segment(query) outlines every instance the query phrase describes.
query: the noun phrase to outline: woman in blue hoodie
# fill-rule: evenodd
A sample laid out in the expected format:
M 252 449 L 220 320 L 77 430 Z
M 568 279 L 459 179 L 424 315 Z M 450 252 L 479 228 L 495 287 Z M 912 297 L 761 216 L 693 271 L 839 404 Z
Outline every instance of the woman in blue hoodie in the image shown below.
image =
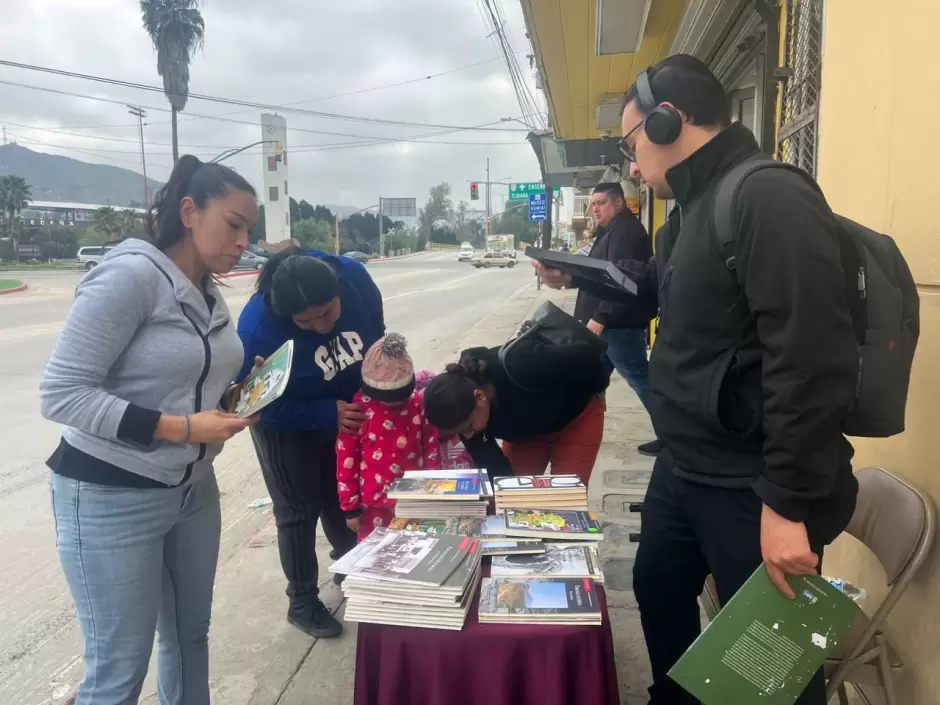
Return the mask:
M 158 686 L 162 705 L 209 705 L 208 633 L 221 527 L 220 496 L 212 465 L 224 442 L 252 422 L 218 410 L 243 360 L 242 347 L 213 276 L 231 271 L 246 248 L 258 213 L 254 189 L 234 171 L 187 155 L 181 158 L 157 196 L 148 218 L 149 241 L 129 239 L 114 249 L 79 284 L 73 304 L 40 385 L 43 416 L 64 426 L 60 444 L 49 461 L 57 548 L 84 637 L 85 674 L 75 705 L 129 705 L 138 701 L 152 653 L 155 631 L 159 631 Z
M 339 430 L 355 431 L 364 417 L 361 408 L 350 403 L 360 386 L 363 355 L 385 332 L 382 296 L 364 266 L 351 258 L 293 248 L 271 257 L 258 280 L 257 291 L 241 313 L 238 328 L 245 350 L 242 377 L 250 371 L 256 356 L 267 358 L 290 338 L 294 340 L 292 371 L 284 395 L 261 412 L 261 422 L 252 429 L 252 436 L 274 508 L 282 567 L 288 582 L 288 622 L 317 638 L 337 636 L 343 628 L 318 598 L 318 565 L 315 550 L 315 529 L 319 519 L 336 557 L 356 546 L 357 536 L 347 528 L 337 493 L 335 441 Z

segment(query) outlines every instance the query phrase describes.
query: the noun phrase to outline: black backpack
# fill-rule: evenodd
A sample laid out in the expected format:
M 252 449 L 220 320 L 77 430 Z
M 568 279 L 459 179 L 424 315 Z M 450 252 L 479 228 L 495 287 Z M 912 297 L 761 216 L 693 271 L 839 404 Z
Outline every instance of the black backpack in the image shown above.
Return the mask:
M 842 429 L 849 436 L 876 438 L 893 436 L 904 431 L 905 411 L 913 359 L 919 335 L 919 297 L 911 271 L 893 239 L 842 216 L 834 215 L 839 228 L 841 258 L 845 275 L 846 294 L 858 346 L 859 369 L 854 402 Z M 734 200 L 745 178 L 757 171 L 768 168 L 788 169 L 801 175 L 821 194 L 818 184 L 804 170 L 760 155 L 736 165 L 722 178 L 715 195 L 713 218 L 714 231 L 726 266 L 733 272 L 735 268 L 735 236 L 733 226 Z

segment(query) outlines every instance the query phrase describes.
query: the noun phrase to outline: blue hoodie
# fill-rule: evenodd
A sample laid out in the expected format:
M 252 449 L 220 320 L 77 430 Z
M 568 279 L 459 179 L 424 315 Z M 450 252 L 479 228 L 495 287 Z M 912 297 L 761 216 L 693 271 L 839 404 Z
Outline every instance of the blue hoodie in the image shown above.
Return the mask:
M 255 356 L 268 357 L 290 338 L 295 344 L 290 380 L 283 396 L 262 411 L 261 423 L 271 428 L 282 430 L 338 430 L 337 400 L 350 401 L 361 386 L 361 363 L 366 352 L 385 332 L 382 295 L 364 266 L 350 258 L 312 250 L 306 253 L 333 265 L 339 278 L 341 314 L 331 333 L 324 335 L 298 328 L 291 317 L 277 317 L 269 307 L 263 291 L 254 295 L 243 310 L 238 323 L 238 333 L 244 345 L 245 358 L 238 380 L 243 379 L 253 367 Z

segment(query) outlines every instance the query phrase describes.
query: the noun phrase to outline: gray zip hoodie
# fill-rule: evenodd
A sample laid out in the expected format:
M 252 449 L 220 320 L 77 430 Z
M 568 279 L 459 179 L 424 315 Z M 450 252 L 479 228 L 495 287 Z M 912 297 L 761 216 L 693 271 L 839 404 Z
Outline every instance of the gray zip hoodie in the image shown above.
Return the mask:
M 144 240 L 130 239 L 111 251 L 78 285 L 76 297 L 40 385 L 42 415 L 63 425 L 63 439 L 76 449 L 121 468 L 168 485 L 194 482 L 212 470 L 212 463 L 222 445 L 177 444 L 154 441 L 152 436 L 158 413 L 182 416 L 216 408 L 243 363 L 243 348 L 224 301 L 214 283 L 207 284 L 207 294 L 215 300 L 211 308 L 205 297 L 166 255 Z

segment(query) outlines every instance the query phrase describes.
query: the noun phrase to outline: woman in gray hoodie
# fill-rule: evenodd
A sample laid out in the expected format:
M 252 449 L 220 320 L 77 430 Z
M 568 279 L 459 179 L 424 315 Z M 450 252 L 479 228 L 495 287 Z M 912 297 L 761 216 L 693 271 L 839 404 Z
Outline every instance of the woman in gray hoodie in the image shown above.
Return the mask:
M 243 362 L 243 347 L 212 275 L 228 273 L 240 259 L 258 215 L 255 191 L 241 176 L 226 167 L 183 156 L 148 213 L 149 241 L 130 239 L 113 249 L 82 281 L 40 386 L 43 416 L 63 425 L 62 441 L 49 461 L 58 551 L 84 636 L 85 674 L 75 705 L 136 705 L 146 675 L 155 633 L 159 632 L 159 689 L 161 705 L 208 705 L 208 631 L 220 536 L 220 500 L 212 463 L 225 441 L 252 423 L 220 411 L 221 402 Z

